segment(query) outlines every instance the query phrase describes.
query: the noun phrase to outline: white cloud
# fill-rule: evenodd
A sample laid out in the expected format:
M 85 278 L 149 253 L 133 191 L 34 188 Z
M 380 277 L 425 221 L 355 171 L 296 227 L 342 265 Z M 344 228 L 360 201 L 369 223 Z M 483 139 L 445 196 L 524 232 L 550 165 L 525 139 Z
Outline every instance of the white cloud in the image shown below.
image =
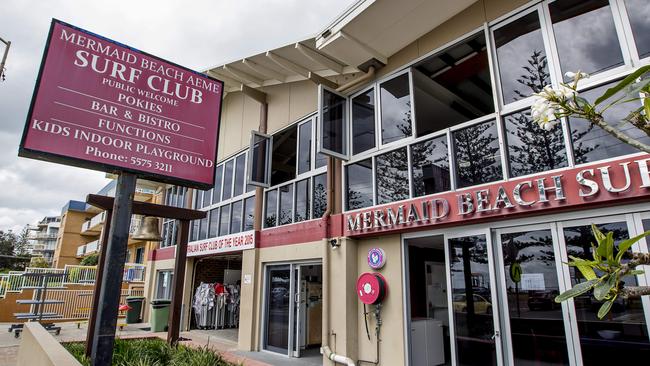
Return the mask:
M 190 68 L 199 70 L 289 43 L 315 34 L 354 0 L 262 0 L 138 1 L 129 0 L 99 1 L 66 1 L 4 0 L 0 14 L 0 37 L 13 41 L 7 62 L 7 81 L 0 83 L 0 230 L 10 229 L 18 230 L 25 224 L 34 222 L 47 215 L 58 214 L 62 206 L 70 199 L 83 200 L 86 194 L 97 192 L 107 181 L 102 173 L 43 162 L 17 158 L 17 151 L 51 20 L 56 18 Z

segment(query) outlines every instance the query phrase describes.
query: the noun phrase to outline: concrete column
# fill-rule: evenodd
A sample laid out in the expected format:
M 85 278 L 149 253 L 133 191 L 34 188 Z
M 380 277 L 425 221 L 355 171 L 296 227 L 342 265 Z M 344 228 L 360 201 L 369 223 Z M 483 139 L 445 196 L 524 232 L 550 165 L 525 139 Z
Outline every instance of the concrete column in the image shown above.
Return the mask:
M 329 282 L 330 289 L 329 302 L 330 329 L 329 334 L 329 346 L 335 353 L 349 357 L 356 361 L 358 352 L 358 333 L 357 326 L 359 319 L 363 319 L 357 310 L 356 282 L 357 278 L 357 241 L 347 238 L 341 238 L 341 246 L 335 250 L 331 250 L 329 260 L 329 271 L 330 275 Z M 324 365 L 334 365 L 330 360 L 324 360 Z
M 261 287 L 257 283 L 261 283 L 263 275 L 258 272 L 259 249 L 243 250 L 242 261 L 242 276 L 241 291 L 239 325 L 238 348 L 245 351 L 254 351 L 258 350 L 258 344 L 256 335 L 258 326 L 256 322 L 260 298 L 257 293 Z M 250 276 L 250 283 L 246 282 Z

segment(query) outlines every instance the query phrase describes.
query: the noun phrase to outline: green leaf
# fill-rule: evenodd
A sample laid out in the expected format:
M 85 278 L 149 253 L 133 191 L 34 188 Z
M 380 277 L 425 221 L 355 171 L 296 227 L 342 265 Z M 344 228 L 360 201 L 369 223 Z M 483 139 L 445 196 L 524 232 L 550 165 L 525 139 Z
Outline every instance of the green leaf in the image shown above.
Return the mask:
M 593 288 L 597 284 L 599 280 L 597 279 L 593 279 L 588 281 L 579 283 L 568 290 L 559 295 L 555 297 L 555 302 L 559 303 L 571 298 L 581 295 L 587 292 Z
M 593 234 L 596 239 L 597 242 L 599 243 L 603 240 L 605 239 L 605 235 L 599 230 L 595 224 L 593 224 L 591 225 Z
M 599 319 L 602 319 L 608 314 L 612 307 L 614 302 L 615 298 L 612 299 L 607 301 L 602 304 L 597 314 Z
M 594 291 L 593 295 L 599 301 L 604 299 L 614 287 L 616 283 L 616 276 L 613 275 L 608 277 L 605 282 L 605 278 L 594 287 Z
M 607 253 L 606 257 L 608 261 L 613 261 L 614 259 L 614 253 L 615 245 L 613 235 L 614 233 L 610 231 L 610 232 L 607 233 L 605 243 Z
M 616 261 L 619 262 L 627 250 L 632 247 L 632 245 L 641 239 L 649 235 L 650 235 L 650 230 L 641 234 L 629 239 L 622 241 L 618 246 L 618 252 L 616 256 Z
M 572 256 L 568 256 L 574 261 L 567 264 L 571 265 L 569 266 L 574 266 L 578 268 L 582 275 L 588 280 L 596 279 L 597 277 L 593 269 L 595 262 L 586 260 Z
M 629 75 L 620 82 L 614 86 L 608 89 L 603 95 L 596 99 L 594 105 L 598 105 L 612 96 L 633 82 L 638 78 L 644 74 L 650 71 L 650 65 L 648 65 L 638 69 L 634 72 Z
M 643 99 L 643 103 L 645 112 L 645 116 L 647 120 L 650 119 L 650 98 L 646 97 L 644 98 Z
M 624 276 L 630 276 L 641 275 L 645 273 L 645 271 L 641 270 L 631 270 Z

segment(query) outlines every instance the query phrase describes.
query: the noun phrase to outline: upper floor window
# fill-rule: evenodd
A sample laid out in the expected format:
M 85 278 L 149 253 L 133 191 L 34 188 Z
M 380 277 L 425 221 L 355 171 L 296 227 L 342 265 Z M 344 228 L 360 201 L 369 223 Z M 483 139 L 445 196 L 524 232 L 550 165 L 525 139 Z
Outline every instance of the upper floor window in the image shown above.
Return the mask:
M 386 144 L 408 137 L 412 135 L 411 96 L 410 89 L 409 73 L 405 73 L 379 84 L 381 109 L 381 136 L 382 144 Z
M 187 194 L 188 189 L 180 186 L 171 186 L 166 189 L 164 200 L 165 205 L 182 208 L 188 207 L 186 194 Z M 178 224 L 177 220 L 167 219 L 163 219 L 162 240 L 160 244 L 161 248 L 169 246 L 176 245 L 178 229 Z
M 563 74 L 568 71 L 580 71 L 593 74 L 602 72 L 623 64 L 623 57 L 619 43 L 611 7 L 608 0 L 559 0 L 550 3 L 549 8 L 561 70 Z M 565 81 L 570 81 L 565 75 Z
M 263 227 L 267 228 L 321 217 L 324 212 L 326 204 L 325 174 L 318 174 L 325 172 L 324 159 L 317 152 L 313 143 L 316 133 L 315 117 L 310 117 L 273 135 L 272 139 L 273 143 L 271 162 L 271 182 L 273 186 L 265 192 Z
M 204 191 L 195 191 L 195 208 L 207 211 L 206 218 L 193 221 L 191 240 L 193 241 L 231 234 L 253 229 L 253 217 L 255 202 L 253 187 L 246 184 L 246 175 L 248 152 L 242 152 L 216 166 L 215 184 L 212 189 Z

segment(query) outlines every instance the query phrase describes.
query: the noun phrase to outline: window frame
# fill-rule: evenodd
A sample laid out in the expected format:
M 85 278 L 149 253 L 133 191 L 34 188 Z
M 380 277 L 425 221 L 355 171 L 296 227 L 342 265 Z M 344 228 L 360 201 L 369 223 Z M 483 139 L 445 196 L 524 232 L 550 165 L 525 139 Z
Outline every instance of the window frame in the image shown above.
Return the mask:
M 316 120 L 318 131 L 318 136 L 316 152 L 322 154 L 344 160 L 344 161 L 349 160 L 351 154 L 349 141 L 351 121 L 350 120 L 350 98 L 344 94 L 340 93 L 333 89 L 318 83 L 318 99 Z M 343 144 L 345 152 L 341 153 L 327 149 L 322 146 L 323 132 L 324 127 L 323 120 L 323 96 L 325 91 L 344 99 L 344 104 L 343 109 L 344 113 L 343 122 L 343 133 L 345 134 L 343 138 Z
M 316 158 L 318 153 L 316 143 L 312 143 L 310 149 L 311 157 L 310 166 L 310 170 L 299 175 L 297 174 L 298 170 L 298 158 L 296 158 L 295 170 L 296 174 L 295 178 L 286 182 L 264 188 L 262 198 L 263 202 L 262 207 L 262 230 L 266 230 L 297 223 L 295 220 L 296 190 L 295 186 L 297 182 L 309 179 L 309 185 L 310 189 L 309 194 L 309 217 L 301 222 L 319 219 L 321 217 L 314 217 L 313 193 L 314 181 L 315 177 L 327 172 L 327 165 L 316 168 Z M 280 193 L 279 189 L 288 185 L 293 185 L 291 222 L 286 224 L 280 225 L 280 219 L 279 215 L 280 209 Z M 321 128 L 316 121 L 318 118 L 318 112 L 307 115 L 295 122 L 290 124 L 275 132 L 280 133 L 296 125 L 298 133 L 301 126 L 311 121 L 312 123 L 312 142 L 315 142 L 316 128 Z M 276 218 L 276 222 L 274 226 L 265 227 L 265 223 L 267 210 L 267 192 L 277 190 L 276 205 L 275 212 Z M 298 154 L 299 144 L 297 141 L 296 148 Z M 349 104 L 348 102 L 345 107 L 348 108 Z
M 251 133 L 250 144 L 247 150 L 252 154 L 254 145 L 256 141 L 256 137 L 267 140 L 265 156 L 265 174 L 266 182 L 258 182 L 252 180 L 252 164 L 253 160 L 252 156 L 247 156 L 246 168 L 245 191 L 248 185 L 265 188 L 270 187 L 271 181 L 271 159 L 273 140 L 273 135 L 261 133 L 253 130 Z

